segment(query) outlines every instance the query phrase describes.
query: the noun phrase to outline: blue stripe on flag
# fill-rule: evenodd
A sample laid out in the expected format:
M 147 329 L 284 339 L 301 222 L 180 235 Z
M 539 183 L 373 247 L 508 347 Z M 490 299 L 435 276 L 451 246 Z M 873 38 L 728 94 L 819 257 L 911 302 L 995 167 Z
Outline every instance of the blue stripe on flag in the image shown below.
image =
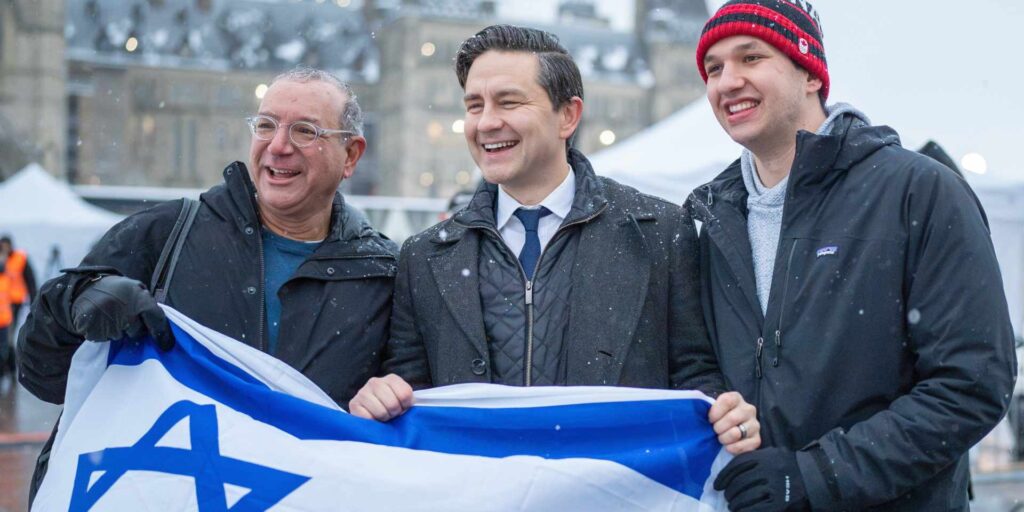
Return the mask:
M 659 400 L 605 403 L 593 403 L 523 408 L 415 407 L 392 422 L 382 423 L 344 414 L 271 389 L 241 369 L 217 357 L 187 333 L 171 323 L 177 342 L 175 349 L 161 354 L 153 342 L 116 342 L 111 345 L 109 364 L 136 365 L 151 358 L 160 361 L 174 378 L 186 386 L 221 403 L 301 439 L 352 441 L 446 453 L 492 457 L 531 455 L 550 459 L 585 458 L 614 461 L 662 484 L 699 500 L 714 460 L 721 448 L 705 417 L 711 404 L 699 399 Z M 615 430 L 593 427 L 614 424 Z

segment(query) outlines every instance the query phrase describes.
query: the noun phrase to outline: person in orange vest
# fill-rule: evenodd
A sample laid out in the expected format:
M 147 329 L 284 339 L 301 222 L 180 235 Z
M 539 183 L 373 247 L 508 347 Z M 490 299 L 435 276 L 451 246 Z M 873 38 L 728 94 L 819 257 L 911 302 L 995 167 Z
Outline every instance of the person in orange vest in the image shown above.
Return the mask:
M 0 377 L 8 370 L 13 377 L 15 373 L 14 347 L 18 316 L 22 306 L 29 304 L 31 299 L 36 296 L 36 284 L 32 268 L 24 251 L 15 249 L 11 237 L 7 235 L 0 237 L 0 265 L 3 276 L 0 280 L 5 282 L 0 283 L 0 331 L 0 366 Z M 6 302 L 7 306 L 2 305 Z
M 5 262 L 0 261 L 0 382 L 13 361 L 13 351 L 9 342 L 9 333 L 12 329 L 13 315 L 10 298 L 10 279 L 4 271 L 5 267 Z

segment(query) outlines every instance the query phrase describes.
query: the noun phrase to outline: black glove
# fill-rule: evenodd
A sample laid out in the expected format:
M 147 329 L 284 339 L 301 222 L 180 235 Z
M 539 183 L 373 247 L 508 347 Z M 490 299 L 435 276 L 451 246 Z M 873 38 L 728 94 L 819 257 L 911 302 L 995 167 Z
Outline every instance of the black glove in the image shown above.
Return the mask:
M 86 285 L 73 302 L 71 310 L 74 329 L 80 335 L 90 340 L 117 340 L 126 337 L 134 339 L 144 336 L 147 332 L 152 335 L 161 350 L 170 350 L 175 344 L 165 314 L 141 282 L 123 276 L 105 276 L 94 282 Z
M 781 448 L 765 448 L 736 456 L 720 473 L 714 483 L 714 489 L 724 492 L 730 511 L 737 512 L 785 511 L 787 512 L 810 511 L 810 505 L 794 452 Z

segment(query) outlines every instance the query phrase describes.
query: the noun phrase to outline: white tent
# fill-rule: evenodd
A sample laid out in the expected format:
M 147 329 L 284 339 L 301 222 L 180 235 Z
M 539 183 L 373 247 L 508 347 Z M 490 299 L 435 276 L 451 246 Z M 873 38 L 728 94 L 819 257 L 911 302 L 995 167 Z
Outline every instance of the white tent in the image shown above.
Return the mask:
M 87 203 L 74 193 L 67 184 L 55 179 L 37 164 L 32 163 L 0 185 L 0 233 L 11 234 L 16 247 L 26 250 L 39 283 L 55 274 L 57 265 L 76 266 L 99 237 L 122 217 Z M 52 254 L 55 247 L 59 252 L 59 261 L 53 261 Z
M 717 124 L 706 100 L 699 99 L 656 124 L 621 142 L 590 157 L 591 162 L 598 174 L 604 175 L 648 193 L 663 197 L 679 204 L 683 203 L 690 192 L 698 186 L 711 180 L 739 155 L 742 148 L 730 139 Z

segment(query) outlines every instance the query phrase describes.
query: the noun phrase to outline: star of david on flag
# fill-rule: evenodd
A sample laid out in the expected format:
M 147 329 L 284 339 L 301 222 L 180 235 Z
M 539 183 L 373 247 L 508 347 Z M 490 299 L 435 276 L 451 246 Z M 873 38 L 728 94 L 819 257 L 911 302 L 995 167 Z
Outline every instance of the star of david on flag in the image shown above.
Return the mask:
M 602 387 L 549 387 L 521 388 L 482 384 L 457 385 L 416 392 L 416 405 L 404 415 L 386 424 L 350 416 L 300 373 L 268 355 L 197 324 L 171 308 L 165 308 L 177 341 L 174 350 L 161 353 L 152 342 L 85 343 L 75 354 L 63 413 L 51 454 L 50 466 L 32 510 L 197 510 L 203 512 L 381 510 L 621 510 L 725 511 L 725 499 L 710 487 L 714 477 L 729 459 L 705 418 L 712 401 L 698 392 Z

